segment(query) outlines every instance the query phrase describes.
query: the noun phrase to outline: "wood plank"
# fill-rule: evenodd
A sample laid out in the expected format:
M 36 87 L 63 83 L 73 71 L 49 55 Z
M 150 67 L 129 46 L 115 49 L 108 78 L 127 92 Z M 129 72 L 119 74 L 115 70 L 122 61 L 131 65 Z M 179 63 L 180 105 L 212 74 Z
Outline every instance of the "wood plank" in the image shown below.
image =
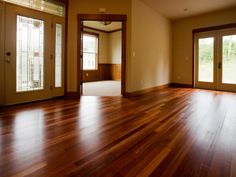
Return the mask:
M 89 176 L 93 177 L 100 176 L 107 177 L 114 176 L 125 177 L 143 176 L 174 177 L 181 176 L 194 177 L 198 176 L 207 177 L 236 177 L 236 143 L 235 138 L 236 128 L 236 94 L 232 93 L 188 88 L 163 88 L 156 91 L 151 91 L 137 97 L 128 98 L 118 97 L 89 97 L 83 96 L 79 99 L 65 99 L 61 98 L 7 107 L 3 107 L 0 111 L 0 176 L 6 177 L 11 176 Z

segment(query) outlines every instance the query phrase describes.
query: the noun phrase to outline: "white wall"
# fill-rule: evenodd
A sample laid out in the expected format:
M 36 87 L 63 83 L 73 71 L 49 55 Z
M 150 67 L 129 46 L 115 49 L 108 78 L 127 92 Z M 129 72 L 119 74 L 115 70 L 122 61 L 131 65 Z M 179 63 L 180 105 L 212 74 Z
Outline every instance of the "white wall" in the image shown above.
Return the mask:
M 108 52 L 109 60 L 108 62 L 112 64 L 121 64 L 122 44 L 122 32 L 120 31 L 115 32 L 109 33 L 109 47 Z
M 131 78 L 136 78 L 130 81 L 132 86 L 131 91 L 141 90 L 142 89 L 154 87 L 170 83 L 171 71 L 171 22 L 166 18 L 162 16 L 158 13 L 138 0 L 132 0 L 132 19 L 131 42 L 132 54 L 133 54 L 130 65 L 133 66 L 129 70 L 131 69 Z

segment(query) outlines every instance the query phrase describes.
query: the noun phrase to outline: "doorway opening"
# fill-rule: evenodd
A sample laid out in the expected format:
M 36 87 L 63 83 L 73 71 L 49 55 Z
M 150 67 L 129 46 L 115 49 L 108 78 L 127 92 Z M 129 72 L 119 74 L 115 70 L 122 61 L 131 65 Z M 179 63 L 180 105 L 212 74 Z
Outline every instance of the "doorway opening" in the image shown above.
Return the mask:
M 228 28 L 230 29 L 225 29 L 210 31 L 195 33 L 194 40 L 194 58 L 195 64 L 194 83 L 196 88 L 212 89 L 217 90 L 232 91 L 236 92 L 236 32 L 236 28 Z
M 78 96 L 84 95 L 97 96 L 125 96 L 125 83 L 126 53 L 125 49 L 126 39 L 126 15 L 118 15 L 98 14 L 94 15 L 90 14 L 78 14 L 78 35 L 79 33 L 78 42 L 78 77 L 77 92 Z
M 122 29 L 122 22 L 106 22 L 105 24 L 100 21 L 83 21 L 83 54 L 82 61 L 83 65 L 82 67 L 83 71 L 82 78 L 82 96 L 121 96 L 121 69 L 122 61 L 121 63 Z

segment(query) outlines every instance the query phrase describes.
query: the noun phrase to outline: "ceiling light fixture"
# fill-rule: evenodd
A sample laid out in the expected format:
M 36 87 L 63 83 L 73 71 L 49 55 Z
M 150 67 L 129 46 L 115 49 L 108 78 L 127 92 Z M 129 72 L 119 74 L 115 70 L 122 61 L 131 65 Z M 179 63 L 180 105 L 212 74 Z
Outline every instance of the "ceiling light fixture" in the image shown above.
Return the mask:
M 109 21 L 100 21 L 100 23 L 106 26 L 111 24 L 113 22 Z

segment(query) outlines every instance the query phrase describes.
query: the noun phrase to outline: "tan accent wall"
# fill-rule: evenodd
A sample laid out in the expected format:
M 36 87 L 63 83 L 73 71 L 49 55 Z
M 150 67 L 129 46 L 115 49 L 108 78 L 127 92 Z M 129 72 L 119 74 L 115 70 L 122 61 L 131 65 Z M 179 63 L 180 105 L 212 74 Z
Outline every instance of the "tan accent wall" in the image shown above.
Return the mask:
M 131 75 L 132 80 L 128 80 L 130 81 L 129 88 L 132 91 L 140 90 L 154 87 L 162 85 L 169 84 L 171 75 L 171 37 L 171 22 L 166 18 L 162 16 L 158 13 L 138 0 L 132 0 L 132 29 L 131 33 L 132 43 L 132 51 L 131 68 L 127 68 Z
M 128 68 L 130 68 L 130 57 L 131 35 L 131 0 L 98 0 L 70 0 L 69 6 L 68 17 L 68 56 L 67 54 L 68 65 L 67 72 L 68 70 L 67 77 L 67 84 L 68 92 L 72 92 L 76 91 L 77 79 L 77 14 L 80 13 L 86 13 L 97 14 L 100 7 L 105 8 L 106 8 L 106 13 L 109 14 L 123 14 L 127 15 L 127 49 L 127 53 L 126 57 L 127 61 L 126 63 Z M 130 85 L 130 83 L 129 85 L 131 79 L 129 75 L 128 69 L 127 70 L 127 81 L 126 86 L 129 91 Z
M 236 23 L 236 7 L 229 9 L 225 10 L 197 16 L 183 19 L 177 20 L 173 22 L 172 29 L 173 33 L 172 34 L 173 42 L 172 49 L 173 47 L 172 58 L 172 82 L 177 83 L 188 84 L 192 84 L 193 72 L 193 59 L 192 34 L 192 30 L 195 29 L 210 27 L 233 23 Z

